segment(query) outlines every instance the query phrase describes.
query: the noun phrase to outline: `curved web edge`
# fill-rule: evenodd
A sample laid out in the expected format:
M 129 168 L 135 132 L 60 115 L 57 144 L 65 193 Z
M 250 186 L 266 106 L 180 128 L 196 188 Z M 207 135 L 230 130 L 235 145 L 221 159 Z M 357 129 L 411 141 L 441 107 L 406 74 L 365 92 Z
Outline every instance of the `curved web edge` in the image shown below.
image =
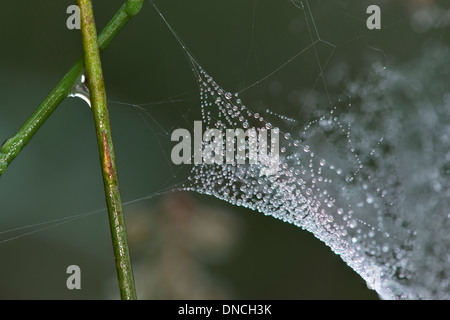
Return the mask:
M 267 169 L 267 164 L 196 164 L 192 169 L 189 181 L 180 188 L 214 196 L 235 205 L 246 207 L 295 225 L 312 233 L 336 253 L 385 299 L 442 297 L 445 292 L 436 293 L 430 284 L 414 279 L 421 278 L 415 256 L 421 245 L 417 230 L 417 222 L 407 211 L 405 203 L 405 186 L 401 180 L 401 169 L 396 158 L 399 154 L 392 150 L 405 128 L 398 124 L 403 117 L 399 112 L 383 113 L 395 103 L 393 91 L 417 90 L 414 84 L 407 81 L 409 88 L 405 90 L 405 80 L 400 74 L 375 64 L 370 72 L 378 78 L 377 83 L 366 83 L 367 89 L 351 83 L 345 89 L 348 99 L 331 105 L 330 110 L 321 114 L 301 129 L 295 127 L 291 118 L 268 111 L 264 115 L 253 111 L 241 96 L 244 89 L 237 93 L 229 92 L 214 80 L 200 65 L 155 5 L 159 14 L 182 47 L 199 85 L 203 129 L 217 129 L 221 131 L 254 128 L 259 132 L 277 130 L 280 134 L 278 168 L 275 172 Z M 378 130 L 384 136 L 372 136 L 372 132 L 365 127 L 370 121 L 362 122 L 353 130 L 355 116 L 364 111 L 370 111 L 371 117 L 379 117 L 386 128 Z M 377 86 L 378 96 L 386 95 L 378 100 L 367 101 L 371 86 Z M 352 95 L 357 97 L 360 110 L 356 111 Z M 202 142 L 202 149 L 210 148 L 209 143 Z M 315 49 L 316 39 L 312 43 L 307 49 Z M 286 125 L 286 119 L 290 128 L 283 130 L 279 129 Z M 323 67 L 317 80 L 323 79 Z M 226 147 L 217 152 L 226 155 Z M 205 159 L 212 159 L 216 157 L 207 154 Z M 247 151 L 245 160 L 252 158 Z

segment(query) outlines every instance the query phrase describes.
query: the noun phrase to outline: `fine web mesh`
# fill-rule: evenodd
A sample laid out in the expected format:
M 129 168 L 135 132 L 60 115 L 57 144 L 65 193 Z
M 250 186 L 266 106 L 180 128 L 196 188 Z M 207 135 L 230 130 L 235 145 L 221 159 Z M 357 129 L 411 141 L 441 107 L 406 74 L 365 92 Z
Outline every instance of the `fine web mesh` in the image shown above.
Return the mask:
M 211 53 L 201 53 L 202 58 L 208 56 L 208 64 L 203 64 L 199 55 L 171 23 L 171 14 L 159 9 L 159 3 L 146 2 L 146 11 L 154 10 L 162 21 L 164 37 L 176 39 L 198 88 L 191 100 L 184 94 L 171 94 L 165 99 L 154 103 L 138 104 L 110 100 L 110 108 L 131 108 L 139 114 L 158 146 L 170 172 L 170 177 L 161 183 L 161 190 L 127 202 L 132 203 L 174 190 L 185 190 L 213 196 L 237 206 L 242 206 L 295 225 L 312 233 L 373 286 L 374 269 L 381 278 L 375 289 L 382 298 L 449 298 L 450 290 L 449 186 L 450 151 L 450 96 L 448 89 L 450 58 L 448 46 L 449 8 L 439 3 L 413 11 L 406 19 L 384 24 L 381 31 L 365 30 L 365 15 L 340 1 L 282 1 L 280 11 L 288 13 L 289 21 L 283 30 L 270 24 L 270 16 L 259 17 L 259 8 L 268 2 L 254 0 L 247 6 L 250 35 L 239 66 L 229 65 L 224 61 L 216 61 Z M 265 164 L 216 164 L 174 165 L 171 160 L 171 133 L 178 128 L 194 129 L 194 120 L 202 120 L 203 129 L 241 129 L 279 130 L 279 171 L 266 170 Z M 376 44 L 378 38 L 401 29 L 405 27 L 418 34 L 426 33 L 430 35 L 426 42 L 421 37 L 413 53 L 402 61 L 389 53 L 390 47 Z M 346 31 L 331 33 L 326 20 L 337 13 L 348 24 L 342 27 Z M 99 212 L 95 212 L 49 221 L 50 227 Z M 169 107 L 174 116 L 172 121 L 158 119 L 158 110 Z M 276 41 L 286 33 L 290 39 L 280 47 Z M 224 73 L 242 72 L 231 82 Z M 361 33 L 350 33 L 352 22 L 359 26 Z M 23 228 L 39 227 L 36 232 L 46 228 L 39 224 Z M 362 53 L 357 59 L 352 58 L 355 52 Z M 274 30 L 263 26 L 265 20 Z M 80 86 L 79 97 L 86 89 Z M 264 39 L 264 32 L 273 34 Z M 364 4 L 354 5 L 363 9 Z

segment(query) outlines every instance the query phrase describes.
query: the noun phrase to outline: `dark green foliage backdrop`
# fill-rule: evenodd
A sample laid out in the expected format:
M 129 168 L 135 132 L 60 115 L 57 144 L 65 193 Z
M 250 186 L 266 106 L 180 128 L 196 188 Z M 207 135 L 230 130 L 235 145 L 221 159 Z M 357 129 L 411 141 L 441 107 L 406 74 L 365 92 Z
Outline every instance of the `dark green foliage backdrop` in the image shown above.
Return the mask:
M 191 194 L 196 202 L 225 210 L 238 219 L 242 234 L 228 258 L 207 268 L 226 282 L 235 298 L 254 299 L 377 299 L 376 294 L 366 288 L 365 283 L 331 251 L 309 233 L 261 214 L 232 206 L 217 200 Z M 79 99 L 67 99 L 0 179 L 0 231 L 89 211 L 104 206 L 94 129 L 89 108 Z M 162 11 L 202 65 L 224 86 L 236 91 L 260 79 L 310 43 L 298 12 L 290 1 L 173 1 L 158 2 Z M 107 293 L 108 282 L 114 283 L 114 269 L 106 213 L 101 213 L 12 241 L 0 244 L 0 297 L 6 299 L 103 298 L 118 297 L 114 289 Z M 81 54 L 80 32 L 66 29 L 66 9 L 73 1 L 42 0 L 38 1 L 5 2 L 0 23 L 0 139 L 6 139 L 14 133 Z M 196 84 L 182 51 L 147 1 L 142 11 L 118 36 L 102 56 L 108 99 L 130 103 L 155 102 L 179 95 L 186 103 L 164 106 L 156 111 L 159 125 L 169 131 L 176 116 L 199 113 Z M 110 105 L 123 199 L 128 201 L 153 193 L 169 182 L 169 186 L 181 181 L 169 168 L 154 134 L 131 106 Z M 338 45 L 360 33 L 365 33 L 365 9 L 368 4 L 356 1 L 310 1 L 322 38 Z M 400 23 L 407 13 L 390 7 L 383 21 L 399 24 L 391 32 L 342 45 L 335 55 L 338 61 L 341 55 L 354 61 L 354 68 L 363 63 L 368 43 L 374 43 L 394 60 L 406 59 L 422 39 L 410 32 L 409 25 Z M 123 1 L 94 1 L 98 29 L 105 25 Z M 65 268 L 71 264 L 80 265 L 82 272 L 82 290 L 77 292 L 67 291 Z M 305 54 L 293 67 L 292 77 L 298 77 L 299 66 L 305 64 L 305 72 L 300 75 L 305 86 L 314 82 L 318 70 L 307 69 L 312 57 Z M 140 204 L 141 207 L 156 208 L 164 200 L 162 195 Z M 281 102 L 274 110 L 280 113 L 290 112 Z M 325 56 L 330 53 L 325 45 L 318 54 Z M 156 126 L 155 133 L 164 134 L 164 130 Z M 127 205 L 125 212 L 132 212 L 134 207 Z M 392 39 L 404 41 L 401 47 Z M 341 27 L 331 29 L 328 24 Z M 4 239 L 18 234 L 4 235 Z

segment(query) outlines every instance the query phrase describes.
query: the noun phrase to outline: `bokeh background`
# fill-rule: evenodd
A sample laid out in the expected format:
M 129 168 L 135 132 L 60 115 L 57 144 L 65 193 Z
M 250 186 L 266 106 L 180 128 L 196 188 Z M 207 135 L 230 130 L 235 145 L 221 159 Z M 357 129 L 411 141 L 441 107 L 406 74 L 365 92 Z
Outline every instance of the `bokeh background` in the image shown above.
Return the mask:
M 145 196 L 151 198 L 125 206 L 131 250 L 139 296 L 146 299 L 198 299 L 221 298 L 252 299 L 378 299 L 376 293 L 368 289 L 364 281 L 312 234 L 259 213 L 233 206 L 213 198 L 185 192 L 159 192 L 183 182 L 186 170 L 169 164 L 171 130 L 196 119 L 200 111 L 197 84 L 181 48 L 150 4 L 146 2 L 143 9 L 115 39 L 102 56 L 122 193 L 125 203 Z M 0 179 L 0 232 L 104 208 L 104 198 L 93 122 L 89 108 L 81 99 L 69 98 L 61 105 Z M 289 1 L 270 0 L 186 1 L 156 1 L 160 9 L 200 63 L 220 83 L 231 91 L 238 91 L 261 79 L 312 42 L 304 14 Z M 1 234 L 0 251 L 0 299 L 115 299 L 119 298 L 106 211 L 55 226 L 17 239 L 10 239 L 48 225 Z M 0 140 L 5 140 L 14 134 L 82 52 L 79 31 L 66 29 L 66 8 L 75 1 L 29 1 L 4 2 L 0 24 Z M 426 18 L 413 19 L 415 12 L 438 5 L 448 7 L 444 1 L 325 1 L 308 1 L 320 38 L 336 45 L 331 62 L 351 61 L 351 72 L 355 73 L 372 58 L 390 65 L 407 61 L 428 37 Z M 315 83 L 319 73 L 314 56 L 309 51 L 279 71 L 277 77 L 292 77 L 292 83 L 305 91 L 325 89 Z M 277 101 L 263 85 L 251 98 L 257 110 L 269 107 L 280 114 L 297 114 L 291 98 Z M 124 2 L 116 0 L 96 0 L 94 6 L 99 31 Z M 382 6 L 382 24 L 387 30 L 369 32 L 365 25 L 366 9 L 371 3 Z M 71 291 L 66 288 L 66 267 L 73 264 L 80 266 L 82 274 L 82 290 Z M 317 49 L 323 63 L 330 55 L 332 47 L 323 42 Z M 343 93 L 336 88 L 330 88 L 330 96 Z M 144 113 L 132 105 L 147 104 Z

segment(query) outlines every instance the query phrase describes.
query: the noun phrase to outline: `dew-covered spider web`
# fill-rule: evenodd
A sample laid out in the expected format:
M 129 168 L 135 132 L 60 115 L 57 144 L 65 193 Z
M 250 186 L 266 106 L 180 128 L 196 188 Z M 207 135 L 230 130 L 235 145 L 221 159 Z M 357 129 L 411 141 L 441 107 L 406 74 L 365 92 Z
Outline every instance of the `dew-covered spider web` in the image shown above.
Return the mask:
M 383 298 L 449 298 L 450 239 L 445 235 L 449 225 L 448 186 L 446 164 L 449 150 L 448 123 L 450 108 L 445 86 L 439 87 L 449 79 L 449 49 L 434 43 L 430 44 L 420 61 L 414 61 L 405 74 L 394 71 L 379 62 L 370 63 L 365 78 L 348 82 L 340 87 L 345 74 L 345 66 L 328 66 L 337 46 L 321 37 L 308 1 L 292 2 L 309 36 L 302 41 L 304 49 L 263 78 L 236 92 L 227 90 L 197 62 L 187 47 L 159 10 L 154 6 L 184 50 L 200 88 L 202 120 L 206 128 L 241 128 L 256 127 L 280 130 L 283 137 L 280 142 L 280 171 L 266 173 L 263 165 L 198 165 L 193 168 L 187 184 L 182 188 L 213 196 L 239 206 L 247 207 L 310 231 L 327 245 L 351 267 L 372 285 Z M 311 91 L 301 101 L 291 116 L 283 116 L 267 108 L 263 113 L 253 106 L 258 103 L 244 94 L 259 85 L 272 86 L 274 92 L 290 85 L 276 81 L 275 75 L 280 69 L 289 68 L 290 62 L 303 54 L 310 54 L 318 73 Z M 430 125 L 410 123 L 401 119 L 416 113 Z M 319 104 L 326 106 L 312 110 L 309 121 L 302 120 L 306 108 Z M 341 88 L 342 94 L 334 98 L 329 87 Z M 429 82 L 437 82 L 433 93 L 423 86 Z M 423 199 L 422 191 L 430 187 L 432 194 Z M 443 11 L 445 22 L 448 29 L 448 12 Z M 322 94 L 315 94 L 316 87 L 321 87 Z M 432 252 L 438 253 L 430 260 L 427 256 Z M 417 160 L 424 157 L 421 153 L 426 153 L 426 161 Z M 410 162 L 405 168 L 403 158 Z M 408 106 L 399 109 L 399 104 Z
M 372 3 L 362 1 L 276 1 L 254 0 L 223 5 L 217 10 L 213 4 L 201 3 L 202 12 L 196 14 L 184 4 L 179 8 L 194 19 L 204 20 L 199 26 L 197 37 L 181 32 L 184 21 L 179 21 L 158 2 L 146 2 L 146 14 L 159 21 L 163 45 L 182 54 L 161 59 L 182 60 L 185 69 L 169 70 L 166 78 L 167 94 L 157 102 L 142 104 L 110 100 L 111 108 L 132 110 L 153 138 L 169 171 L 169 178 L 160 184 L 162 192 L 184 190 L 212 196 L 237 206 L 245 207 L 299 227 L 312 233 L 338 255 L 385 299 L 450 299 L 450 49 L 449 45 L 450 5 L 440 0 L 426 5 L 414 0 L 382 5 L 382 30 L 367 30 L 365 9 Z M 201 120 L 203 129 L 240 129 L 257 128 L 260 132 L 276 130 L 280 137 L 278 170 L 272 171 L 267 163 L 257 164 L 175 164 L 171 161 L 172 132 L 179 127 L 192 132 L 195 120 Z M 244 34 L 233 28 L 233 19 L 244 13 L 249 27 Z M 219 32 L 213 18 L 208 15 L 220 15 L 228 24 Z M 169 89 L 189 82 L 193 89 L 182 92 Z M 159 191 L 128 202 L 132 203 L 158 195 Z M 282 19 L 274 19 L 275 8 L 286 15 Z M 85 88 L 81 84 L 72 96 L 83 95 Z M 173 117 L 159 116 L 162 110 L 169 110 Z M 62 219 L 50 221 L 52 225 L 67 222 Z M 195 50 L 201 43 L 206 50 L 201 52 Z M 402 12 L 400 19 L 391 12 Z M 402 39 L 404 34 L 411 35 L 411 39 Z M 74 217 L 80 218 L 98 211 Z M 295 255 L 295 243 L 291 251 Z

